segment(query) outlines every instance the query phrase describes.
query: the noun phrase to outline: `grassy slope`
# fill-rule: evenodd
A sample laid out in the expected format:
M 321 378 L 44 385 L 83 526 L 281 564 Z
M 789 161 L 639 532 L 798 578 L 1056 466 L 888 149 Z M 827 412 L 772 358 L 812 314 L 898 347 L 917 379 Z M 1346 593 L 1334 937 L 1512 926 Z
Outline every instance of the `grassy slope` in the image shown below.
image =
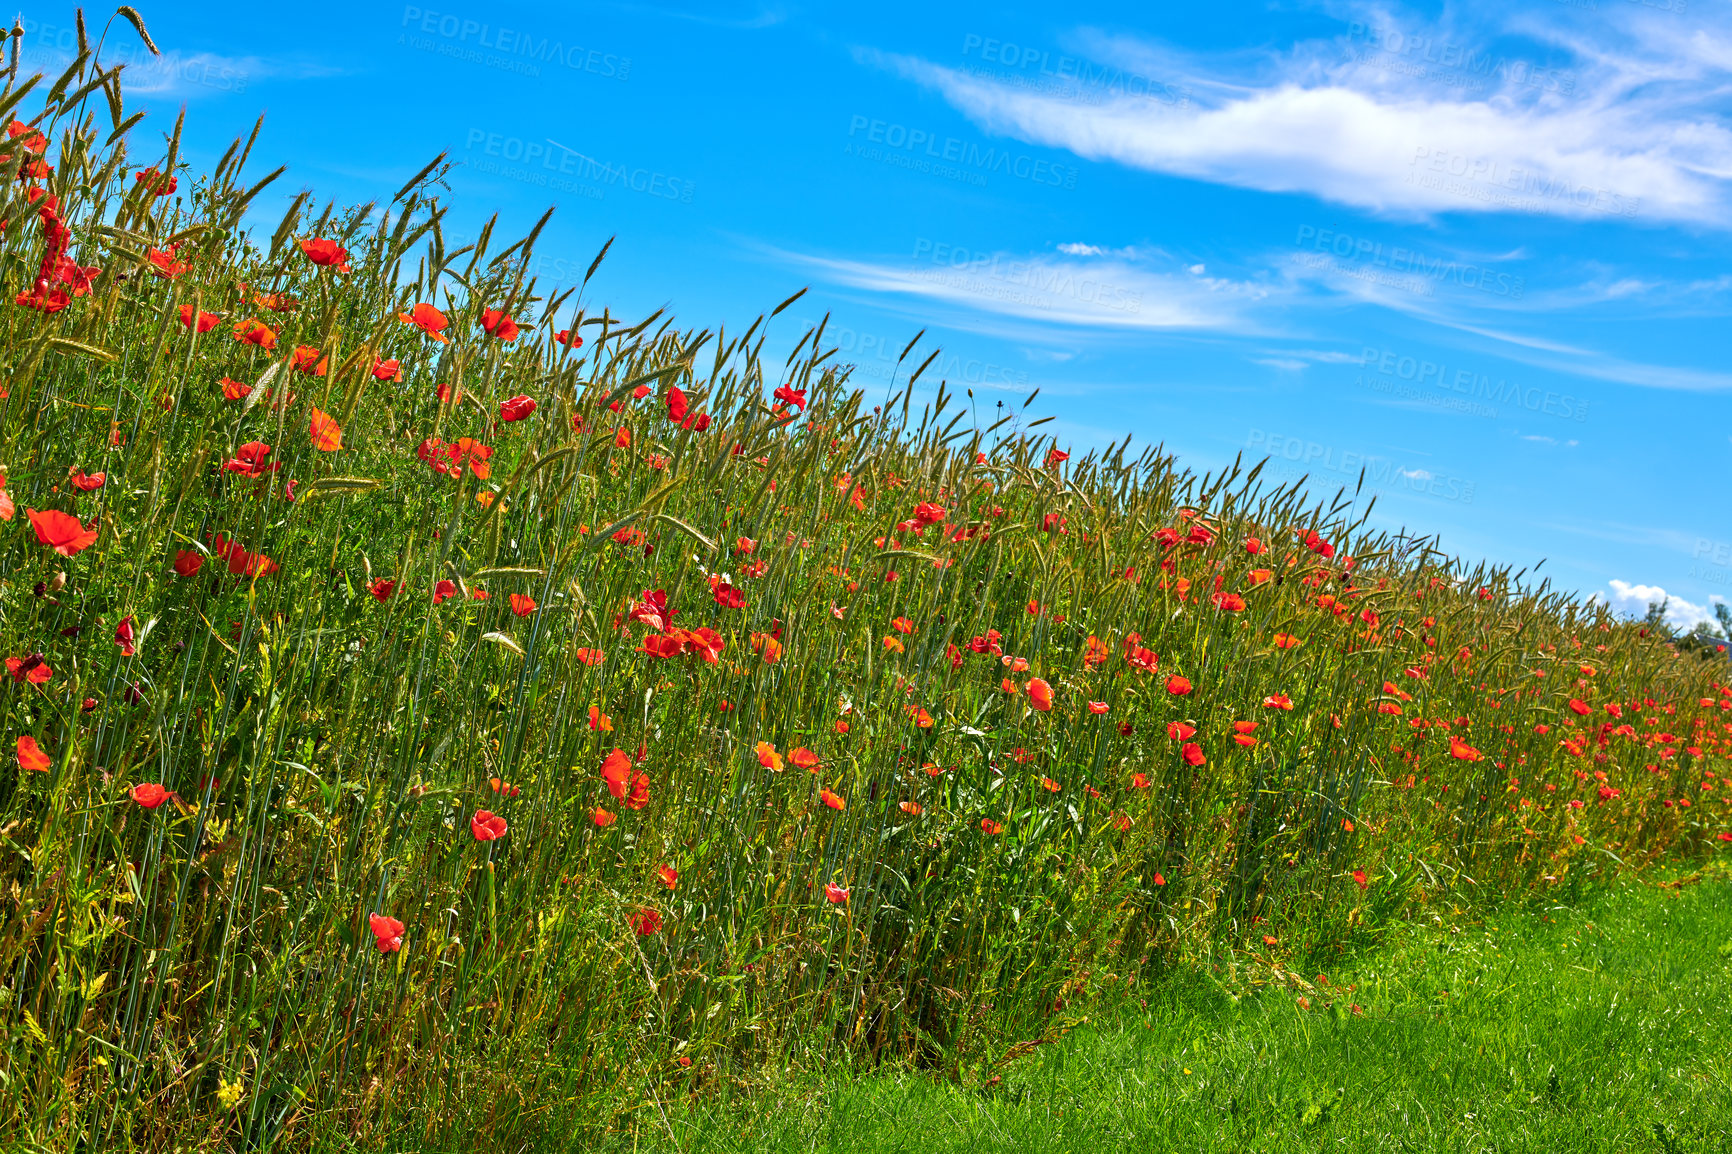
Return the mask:
M 1053 1028 L 1083 988 L 1097 989 L 1248 943 L 1263 963 L 1476 891 L 1511 895 L 1590 885 L 1613 869 L 1722 853 L 1732 841 L 1732 693 L 1713 666 L 1519 573 L 1457 561 L 1365 527 L 1370 511 L 1350 493 L 1324 504 L 1238 469 L 1198 477 L 1155 449 L 1067 453 L 1041 426 L 981 428 L 908 357 L 890 403 L 873 410 L 813 331 L 781 367 L 760 358 L 771 313 L 743 334 L 680 330 L 659 313 L 632 325 L 526 277 L 531 239 L 447 250 L 436 174 L 411 181 L 382 212 L 294 209 L 247 232 L 244 142 L 205 176 L 166 154 L 126 157 L 121 105 L 86 97 L 78 68 L 15 104 L 20 126 L 0 173 L 0 518 L 0 699 L 0 1066 L 0 1149 L 381 1149 L 398 1133 L 503 1150 L 620 1127 L 663 1128 L 644 1100 L 733 1085 L 769 1064 L 915 1058 L 972 1076 L 1013 1039 Z
M 1732 1150 L 1732 1081 L 1726 1056 L 1732 1007 L 1732 885 L 1723 874 L 1683 889 L 1632 882 L 1587 903 L 1393 927 L 1384 946 L 1355 959 L 1303 996 L 1288 982 L 1265 986 L 1180 979 L 1148 1000 L 1101 1013 L 1058 1043 L 1002 1067 L 1002 1082 L 991 1090 L 965 1089 L 906 1072 L 782 1087 L 750 1106 L 675 1113 L 668 1122 L 684 1154 L 712 1151 L 1076 1151 L 1373 1149 L 1427 1151 Z

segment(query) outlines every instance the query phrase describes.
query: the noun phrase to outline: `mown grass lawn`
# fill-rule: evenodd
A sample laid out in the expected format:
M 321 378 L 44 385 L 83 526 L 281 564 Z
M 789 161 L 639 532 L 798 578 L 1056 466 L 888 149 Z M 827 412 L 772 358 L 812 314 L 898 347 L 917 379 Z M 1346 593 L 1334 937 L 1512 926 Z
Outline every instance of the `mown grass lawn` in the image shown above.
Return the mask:
M 1002 1065 L 995 1087 L 967 1089 L 912 1071 L 799 1084 L 669 1114 L 661 1139 L 683 1151 L 1015 1152 L 1388 1150 L 1393 1151 L 1732 1151 L 1732 884 L 1723 873 L 1685 876 L 1683 886 L 1634 881 L 1575 907 L 1540 904 L 1485 916 L 1406 923 L 1320 982 L 1315 958 L 1304 976 L 1312 992 L 1289 983 L 1255 988 L 1241 968 L 1236 979 L 1180 978 L 1138 1002 L 1094 1012 L 1060 1041 Z

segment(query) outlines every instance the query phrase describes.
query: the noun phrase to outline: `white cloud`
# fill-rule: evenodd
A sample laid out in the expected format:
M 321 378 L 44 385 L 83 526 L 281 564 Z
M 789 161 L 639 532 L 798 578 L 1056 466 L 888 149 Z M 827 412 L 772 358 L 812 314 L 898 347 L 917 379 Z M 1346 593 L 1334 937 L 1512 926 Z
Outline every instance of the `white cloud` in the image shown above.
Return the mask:
M 1249 318 L 1250 309 L 1273 291 L 1257 283 L 1197 278 L 1117 259 L 1080 261 L 1005 252 L 969 252 L 961 263 L 916 259 L 898 263 L 831 258 L 771 249 L 770 255 L 811 269 L 834 283 L 878 293 L 900 295 L 949 305 L 980 313 L 1063 326 L 1127 332 L 1157 330 L 1253 331 L 1258 328 Z
M 1610 597 L 1595 595 L 1608 602 L 1614 610 L 1639 616 L 1644 615 L 1651 604 L 1666 602 L 1666 623 L 1685 632 L 1704 622 L 1714 623 L 1715 616 L 1711 605 L 1726 601 L 1718 595 L 1711 595 L 1708 605 L 1697 605 L 1674 595 L 1669 596 L 1664 588 L 1655 585 L 1633 584 L 1617 579 L 1611 579 L 1608 583 L 1612 591 Z
M 1658 219 L 1732 225 L 1725 192 L 1732 169 L 1732 136 L 1710 99 L 1732 79 L 1732 57 L 1721 42 L 1652 41 L 1613 49 L 1558 31 L 1544 51 L 1580 65 L 1571 98 L 1505 80 L 1476 98 L 1398 69 L 1366 69 L 1336 40 L 1312 41 L 1279 58 L 1200 58 L 1130 39 L 1094 38 L 1092 52 L 1130 68 L 1160 67 L 1193 87 L 1190 99 L 1172 104 L 1105 89 L 1098 104 L 1013 86 L 920 59 L 868 52 L 862 56 L 934 91 L 988 132 L 1065 150 L 1090 160 L 1263 191 L 1306 194 L 1392 216 L 1423 218 L 1443 213 L 1516 212 L 1596 220 Z
M 1106 250 L 1099 246 L 1081 243 L 1060 243 L 1057 248 L 1060 252 L 1076 256 L 1092 256 L 1103 255 Z

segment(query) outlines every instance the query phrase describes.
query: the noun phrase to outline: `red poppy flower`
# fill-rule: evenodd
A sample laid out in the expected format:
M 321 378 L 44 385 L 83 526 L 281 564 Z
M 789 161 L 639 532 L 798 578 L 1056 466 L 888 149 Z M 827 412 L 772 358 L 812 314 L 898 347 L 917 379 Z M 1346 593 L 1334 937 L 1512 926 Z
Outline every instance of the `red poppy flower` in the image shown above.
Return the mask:
M 289 367 L 294 371 L 309 375 L 321 377 L 326 375 L 328 364 L 328 357 L 323 357 L 319 348 L 312 346 L 297 346 L 290 358 Z
M 574 328 L 569 330 L 559 330 L 555 336 L 555 340 L 560 344 L 573 349 L 582 347 L 583 339 Z
M 342 449 L 342 430 L 334 418 L 314 406 L 311 414 L 309 433 L 315 449 L 322 452 L 338 451 Z
M 600 650 L 586 647 L 578 649 L 575 654 L 576 659 L 582 664 L 588 666 L 593 666 L 605 660 L 605 653 Z
M 1000 834 L 1003 828 L 1001 824 L 989 818 L 983 818 L 980 823 L 981 830 L 987 835 L 992 836 Z
M 376 380 L 397 382 L 402 380 L 400 361 L 394 357 L 390 359 L 377 359 L 372 369 L 372 375 Z
M 233 457 L 222 466 L 223 470 L 254 477 L 278 471 L 282 463 L 266 464 L 266 458 L 273 452 L 272 447 L 261 442 L 253 441 L 245 443 L 238 447 Z
M 1243 598 L 1235 593 L 1218 592 L 1212 595 L 1211 600 L 1217 609 L 1227 612 L 1238 612 L 1246 609 L 1246 604 Z
M 236 324 L 233 328 L 234 338 L 243 343 L 251 343 L 266 351 L 274 350 L 277 342 L 277 333 L 255 318 L 249 318 Z
M 433 594 L 433 604 L 437 605 L 457 594 L 457 585 L 449 579 L 442 579 L 436 583 Z
M 91 546 L 98 538 L 98 529 L 94 526 L 86 530 L 77 517 L 55 510 L 40 512 L 33 509 L 26 509 L 27 514 L 39 543 L 64 556 L 72 556 Z
M 213 542 L 213 552 L 225 560 L 230 573 L 237 576 L 244 575 L 256 577 L 268 575 L 278 570 L 279 566 L 265 554 L 248 552 L 237 543 L 228 541 L 220 533 Z
M 508 423 L 522 420 L 530 416 L 537 409 L 537 402 L 526 395 L 519 395 L 501 402 L 499 407 L 501 420 Z
M 599 805 L 592 810 L 591 816 L 593 823 L 599 828 L 605 828 L 617 821 L 617 816 Z
M 1041 712 L 1051 711 L 1054 701 L 1052 687 L 1042 678 L 1034 678 L 1027 683 L 1026 690 L 1031 708 Z
M 1278 633 L 1274 635 L 1273 642 L 1276 647 L 1282 649 L 1286 649 L 1294 647 L 1299 644 L 1301 639 L 1293 635 L 1284 633 Z
M 1182 758 L 1186 764 L 1196 767 L 1206 764 L 1206 758 L 1200 746 L 1193 742 L 1186 742 L 1181 749 Z
M 7 126 L 7 135 L 9 140 L 19 140 L 23 148 L 27 151 L 40 154 L 45 153 L 48 143 L 44 132 L 13 118 Z
M 172 279 L 185 273 L 191 267 L 186 263 L 176 259 L 177 245 L 171 245 L 164 249 L 149 248 L 147 252 L 147 259 L 155 276 L 165 279 Z
M 672 891 L 676 887 L 679 875 L 677 870 L 671 865 L 662 865 L 657 871 L 657 875 L 665 886 Z
M 533 598 L 525 594 L 510 594 L 509 602 L 512 613 L 518 617 L 525 617 L 533 613 L 537 606 Z
M 56 313 L 66 308 L 70 302 L 68 295 L 62 290 L 57 289 L 44 293 L 47 281 L 39 281 L 37 291 L 20 292 L 15 298 L 15 304 L 40 311 L 46 314 Z
M 846 904 L 849 899 L 849 889 L 828 882 L 825 887 L 825 894 L 828 901 L 832 904 Z
M 502 310 L 489 309 L 483 311 L 480 322 L 484 331 L 497 339 L 509 342 L 516 340 L 520 332 L 516 321 Z
M 743 609 L 747 603 L 743 591 L 725 581 L 718 578 L 713 578 L 714 583 L 712 587 L 713 597 L 716 604 L 724 608 Z
M 755 744 L 754 752 L 757 760 L 760 765 L 775 772 L 782 772 L 784 767 L 782 757 L 771 742 L 761 741 Z
M 601 770 L 604 781 L 610 793 L 618 800 L 626 800 L 630 786 L 633 770 L 631 758 L 621 749 L 615 748 L 604 759 Z
M 1351 876 L 1358 888 L 1363 891 L 1367 888 L 1368 883 L 1367 876 L 1364 870 L 1360 869 L 1354 869 Z
M 447 343 L 449 338 L 441 334 L 448 324 L 448 317 L 431 304 L 418 302 L 409 313 L 398 313 L 399 320 L 405 323 L 411 323 L 422 329 L 425 334 L 442 343 Z
M 631 928 L 640 936 L 650 936 L 656 933 L 662 928 L 663 920 L 659 912 L 647 909 L 638 911 L 628 916 L 627 921 Z
M 100 488 L 104 485 L 106 478 L 105 472 L 100 472 L 93 474 L 87 474 L 81 469 L 76 469 L 70 475 L 70 482 L 77 489 L 81 491 L 93 491 Z
M 143 184 L 148 191 L 159 197 L 173 194 L 178 188 L 178 177 L 172 173 L 164 175 L 158 173 L 156 167 L 152 166 L 134 172 L 135 182 Z
M 322 267 L 334 267 L 339 273 L 348 273 L 352 271 L 349 261 L 349 253 L 343 246 L 333 240 L 318 238 L 299 242 L 299 249 L 315 264 Z
M 1293 709 L 1293 702 L 1286 694 L 1274 694 L 1263 698 L 1263 707 L 1289 711 Z
M 375 600 L 382 603 L 388 600 L 396 590 L 397 581 L 392 579 L 380 578 L 373 581 L 369 586 L 369 591 Z
M 191 304 L 181 305 L 179 312 L 180 324 L 190 329 L 196 327 L 196 331 L 201 334 L 211 331 L 221 319 L 218 315 L 197 310 L 195 320 L 195 310 Z
M 129 795 L 134 802 L 146 809 L 153 809 L 158 807 L 174 795 L 157 783 L 140 783 L 129 789 Z
M 471 819 L 471 830 L 474 837 L 478 842 L 486 842 L 500 839 L 506 834 L 508 827 L 506 820 L 502 817 L 485 810 L 477 810 Z
M 1167 728 L 1167 734 L 1171 740 L 1185 741 L 1196 733 L 1196 728 L 1179 721 L 1170 722 Z
M 466 463 L 476 479 L 487 480 L 491 474 L 491 469 L 487 462 L 493 453 L 493 449 L 472 438 L 463 437 L 448 447 L 450 459 L 460 470 Z
M 1451 735 L 1450 742 L 1450 751 L 1452 758 L 1468 761 L 1478 761 L 1483 759 L 1483 754 L 1472 746 Z
M 8 671 L 16 683 L 43 684 L 52 678 L 52 670 L 45 662 L 42 655 L 38 653 L 22 659 L 14 657 L 7 658 L 5 663 Z
M 1133 645 L 1127 649 L 1126 659 L 1129 664 L 1136 668 L 1151 672 L 1158 668 L 1158 656 L 1152 651 L 1146 648 Z
M 52 764 L 47 754 L 41 750 L 32 736 L 22 735 L 16 739 L 16 754 L 18 763 L 23 770 L 31 772 L 47 772 Z
M 844 799 L 828 789 L 821 789 L 820 798 L 825 805 L 836 810 L 843 810 L 846 806 Z
M 688 400 L 686 394 L 676 386 L 670 386 L 666 394 L 667 414 L 670 421 L 678 424 L 686 419 L 688 412 Z
M 374 913 L 369 915 L 369 927 L 375 938 L 378 949 L 382 953 L 397 952 L 401 947 L 405 928 L 404 923 L 394 918 Z
M 116 628 L 114 636 L 116 644 L 120 647 L 121 655 L 130 657 L 135 655 L 135 634 L 132 617 L 129 615 L 122 620 Z
M 1189 694 L 1192 690 L 1192 683 L 1186 678 L 1178 675 L 1174 675 L 1169 677 L 1165 685 L 1166 691 L 1170 694 L 1178 696 Z
M 796 747 L 788 752 L 787 761 L 797 767 L 807 769 L 815 773 L 820 763 L 819 755 L 806 747 Z

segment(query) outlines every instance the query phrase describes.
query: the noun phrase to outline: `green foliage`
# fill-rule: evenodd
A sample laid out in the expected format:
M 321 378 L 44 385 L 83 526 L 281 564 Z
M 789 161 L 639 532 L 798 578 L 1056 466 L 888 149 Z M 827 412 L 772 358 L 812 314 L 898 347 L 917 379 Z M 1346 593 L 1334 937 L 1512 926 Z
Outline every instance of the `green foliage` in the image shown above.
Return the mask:
M 778 368 L 763 358 L 771 314 L 740 334 L 680 330 L 659 313 L 631 324 L 525 277 L 534 239 L 445 250 L 435 164 L 380 210 L 293 207 L 268 240 L 243 230 L 247 141 L 201 178 L 178 164 L 179 130 L 144 172 L 81 105 L 81 62 L 6 148 L 0 253 L 0 457 L 15 518 L 0 533 L 0 648 L 19 665 L 3 686 L 5 737 L 20 753 L 0 781 L 0 1146 L 143 1150 L 521 1141 L 642 1126 L 641 1102 L 709 1091 L 768 1063 L 906 1062 L 961 1078 L 1017 1039 L 1055 1028 L 1077 999 L 1245 944 L 1270 956 L 1366 940 L 1464 896 L 1576 891 L 1629 866 L 1714 853 L 1726 825 L 1725 694 L 1707 665 L 1554 590 L 1366 529 L 1367 506 L 1259 483 L 1260 466 L 1201 477 L 1127 443 L 1070 460 L 1053 441 L 979 425 L 948 387 L 917 391 L 925 356 L 909 348 L 895 401 L 871 412 L 812 330 Z

